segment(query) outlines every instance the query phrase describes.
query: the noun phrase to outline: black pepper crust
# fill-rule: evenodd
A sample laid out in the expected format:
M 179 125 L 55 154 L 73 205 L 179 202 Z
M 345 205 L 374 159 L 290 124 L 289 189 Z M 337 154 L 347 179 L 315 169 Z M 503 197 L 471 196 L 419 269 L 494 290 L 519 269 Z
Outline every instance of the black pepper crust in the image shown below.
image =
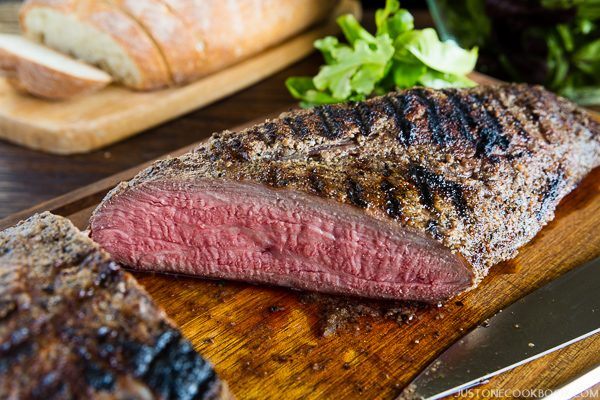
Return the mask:
M 199 355 L 131 276 L 110 260 L 109 256 L 67 220 L 44 212 L 0 233 L 0 398 L 45 399 L 63 398 L 140 399 L 216 399 L 228 396 L 210 364 Z
M 361 208 L 367 216 L 408 227 L 436 240 L 463 256 L 474 268 L 477 283 L 492 265 L 515 256 L 518 248 L 531 240 L 540 229 L 554 217 L 554 210 L 560 200 L 592 169 L 600 164 L 600 125 L 589 114 L 572 103 L 537 86 L 518 84 L 505 84 L 467 89 L 436 90 L 421 88 L 392 93 L 360 103 L 319 107 L 311 110 L 293 111 L 240 132 L 216 132 L 207 142 L 183 156 L 158 161 L 128 182 L 122 183 L 108 194 L 95 213 L 101 212 L 123 193 L 160 180 L 188 181 L 198 179 L 224 179 L 256 182 L 277 188 L 304 192 Z

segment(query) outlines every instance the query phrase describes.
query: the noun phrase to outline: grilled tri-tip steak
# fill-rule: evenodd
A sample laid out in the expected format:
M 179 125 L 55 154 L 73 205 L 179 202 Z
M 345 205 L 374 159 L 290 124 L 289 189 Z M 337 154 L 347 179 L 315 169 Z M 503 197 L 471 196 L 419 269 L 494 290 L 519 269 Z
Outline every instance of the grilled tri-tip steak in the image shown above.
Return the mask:
M 0 398 L 5 399 L 178 399 L 211 399 L 228 398 L 225 385 L 220 382 L 211 365 L 198 354 L 133 278 L 110 259 L 109 255 L 65 219 L 44 212 L 0 233 Z
M 355 104 L 319 107 L 290 113 L 245 130 L 219 133 L 190 153 L 157 162 L 108 194 L 91 219 L 91 234 L 117 261 L 134 268 L 267 283 L 319 291 L 382 298 L 440 301 L 476 285 L 492 265 L 515 256 L 518 248 L 528 242 L 552 217 L 557 204 L 600 160 L 600 127 L 589 115 L 569 102 L 535 86 L 509 84 L 492 87 L 434 90 L 421 88 L 403 91 Z

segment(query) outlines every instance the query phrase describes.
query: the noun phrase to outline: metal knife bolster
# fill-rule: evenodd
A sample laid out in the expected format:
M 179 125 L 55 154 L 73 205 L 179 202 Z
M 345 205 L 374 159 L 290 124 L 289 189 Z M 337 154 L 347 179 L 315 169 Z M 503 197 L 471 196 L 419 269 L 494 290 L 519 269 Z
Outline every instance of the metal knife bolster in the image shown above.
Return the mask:
M 572 270 L 555 280 L 517 301 L 488 320 L 489 324 L 477 327 L 449 348 L 423 371 L 402 393 L 398 399 L 438 399 L 484 383 L 494 376 L 592 335 L 600 331 L 600 257 Z

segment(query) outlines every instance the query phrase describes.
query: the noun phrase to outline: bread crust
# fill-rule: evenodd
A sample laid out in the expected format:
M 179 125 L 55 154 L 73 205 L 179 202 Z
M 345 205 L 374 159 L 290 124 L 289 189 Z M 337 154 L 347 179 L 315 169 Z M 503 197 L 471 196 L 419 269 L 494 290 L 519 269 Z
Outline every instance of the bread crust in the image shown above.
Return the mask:
M 9 52 L 4 49 L 0 48 L 0 71 L 5 72 L 16 72 L 17 58 L 13 53 Z
M 27 39 L 14 35 L 0 35 L 0 65 L 5 67 L 3 70 L 10 85 L 20 92 L 24 92 L 51 99 L 63 99 L 96 91 L 108 85 L 112 79 L 109 75 L 88 65 L 69 59 L 62 54 L 33 43 L 28 43 Z M 78 73 L 74 73 L 70 70 L 76 63 L 81 64 L 81 69 Z M 57 67 L 57 59 L 62 67 Z M 73 65 L 68 65 L 71 60 Z M 55 62 L 50 62 L 53 58 Z
M 179 17 L 174 14 L 166 5 L 158 0 L 110 0 L 118 7 L 137 21 L 154 41 L 162 54 L 170 71 L 171 77 L 175 84 L 182 84 L 190 82 L 197 78 L 202 65 L 203 54 L 196 45 L 196 41 L 192 33 Z
M 59 100 L 92 93 L 97 91 L 108 85 L 111 81 L 109 76 L 104 80 L 97 80 L 81 78 L 59 70 L 48 67 L 33 60 L 22 58 L 18 62 L 16 73 L 16 77 L 19 83 L 19 88 L 25 90 L 29 93 L 43 98 Z
M 332 11 L 338 0 L 246 0 L 242 1 L 228 0 L 160 0 L 168 6 L 186 25 L 193 33 L 197 42 L 197 47 L 202 48 L 204 53 L 203 62 L 198 72 L 199 76 L 206 75 L 255 54 L 300 32 L 306 28 L 324 19 Z
M 139 72 L 141 78 L 136 82 L 121 82 L 127 86 L 139 90 L 150 90 L 165 87 L 171 84 L 170 75 L 165 61 L 156 45 L 141 26 L 134 20 L 115 6 L 104 1 L 86 0 L 27 0 L 21 9 L 20 16 L 21 25 L 24 32 L 28 34 L 26 19 L 29 12 L 35 8 L 44 7 L 69 15 L 74 16 L 79 20 L 110 36 L 126 53 L 133 61 Z

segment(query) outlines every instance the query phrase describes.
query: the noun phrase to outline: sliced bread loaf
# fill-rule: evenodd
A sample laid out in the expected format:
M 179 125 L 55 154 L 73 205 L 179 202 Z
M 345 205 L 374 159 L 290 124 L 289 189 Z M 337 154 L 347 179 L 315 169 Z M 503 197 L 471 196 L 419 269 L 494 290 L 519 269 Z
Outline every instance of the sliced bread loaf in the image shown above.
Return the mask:
M 21 10 L 21 26 L 26 35 L 53 48 L 100 67 L 111 74 L 115 80 L 131 88 L 145 90 L 186 83 L 230 65 L 294 35 L 326 17 L 338 0 L 26 0 Z
M 192 32 L 179 17 L 174 14 L 166 5 L 159 0 L 109 0 L 140 24 L 154 41 L 164 58 L 169 69 L 174 84 L 184 84 L 196 79 L 203 63 L 203 53 L 196 45 L 196 41 Z
M 131 88 L 142 90 L 149 90 L 171 85 L 171 80 L 167 65 L 159 49 L 140 24 L 116 6 L 105 1 L 87 0 L 27 0 L 22 7 L 20 16 L 22 29 L 27 36 L 48 46 L 100 67 L 108 72 L 118 81 Z
M 338 0 L 167 0 L 160 0 L 169 6 L 172 11 L 182 19 L 196 37 L 197 46 L 204 49 L 204 62 L 199 73 L 205 75 L 256 53 L 270 46 L 283 41 L 325 18 L 337 4 Z
M 75 60 L 41 45 L 16 35 L 0 34 L 0 63 L 5 71 L 10 73 L 9 81 L 20 91 L 26 91 L 37 96 L 53 99 L 62 99 L 93 92 L 103 88 L 111 82 L 111 76 L 101 70 Z

